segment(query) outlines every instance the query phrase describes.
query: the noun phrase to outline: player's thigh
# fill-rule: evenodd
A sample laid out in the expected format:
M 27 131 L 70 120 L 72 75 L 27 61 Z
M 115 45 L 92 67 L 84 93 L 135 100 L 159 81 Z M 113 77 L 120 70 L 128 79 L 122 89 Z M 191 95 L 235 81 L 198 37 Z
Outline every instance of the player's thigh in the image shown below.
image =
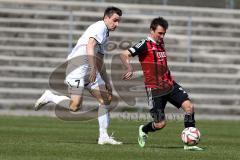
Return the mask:
M 153 99 L 153 107 L 150 111 L 150 113 L 152 117 L 153 118 L 155 123 L 158 123 L 164 121 L 166 119 L 165 116 L 165 108 L 167 101 L 162 97 L 157 97 Z
M 66 83 L 68 86 L 68 92 L 70 96 L 71 100 L 70 104 L 70 108 L 74 110 L 80 108 L 82 104 L 83 98 L 84 86 L 84 82 L 81 82 L 81 78 L 80 80 L 70 79 L 66 79 Z
M 159 122 L 165 121 L 165 108 L 167 101 L 165 97 L 166 96 L 156 96 L 152 97 L 152 93 L 151 89 L 147 89 L 148 101 L 149 106 L 153 108 L 150 111 L 150 113 L 155 123 L 161 123 Z
M 189 97 L 187 93 L 179 84 L 175 83 L 174 82 L 174 87 L 173 91 L 169 94 L 167 96 L 168 101 L 176 107 L 178 108 L 182 107 L 182 105 L 185 101 L 189 101 L 190 103 L 190 101 Z

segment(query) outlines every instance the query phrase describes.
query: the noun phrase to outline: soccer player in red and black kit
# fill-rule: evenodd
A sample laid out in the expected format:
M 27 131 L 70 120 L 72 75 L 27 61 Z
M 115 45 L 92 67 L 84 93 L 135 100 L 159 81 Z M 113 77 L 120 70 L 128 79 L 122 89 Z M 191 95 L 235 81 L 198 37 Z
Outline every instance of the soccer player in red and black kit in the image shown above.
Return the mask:
M 182 108 L 185 112 L 184 123 L 185 128 L 188 127 L 195 127 L 194 110 L 193 105 L 189 98 L 187 93 L 183 90 L 181 86 L 175 82 L 168 67 L 167 62 L 167 57 L 165 49 L 163 40 L 167 29 L 168 29 L 168 23 L 163 17 L 159 17 L 152 20 L 150 27 L 150 35 L 145 39 L 141 40 L 141 41 L 122 53 L 120 56 L 123 63 L 127 69 L 123 75 L 123 79 L 126 80 L 130 79 L 132 77 L 133 73 L 132 67 L 130 63 L 130 57 L 138 56 L 142 69 L 144 77 L 144 81 L 149 103 L 152 108 L 150 111 L 153 121 L 139 127 L 139 136 L 138 141 L 140 146 L 144 147 L 147 137 L 148 132 L 154 132 L 161 129 L 165 127 L 166 123 L 164 110 L 167 102 L 169 102 L 178 108 Z M 195 146 L 190 149 L 200 149 L 199 147 Z

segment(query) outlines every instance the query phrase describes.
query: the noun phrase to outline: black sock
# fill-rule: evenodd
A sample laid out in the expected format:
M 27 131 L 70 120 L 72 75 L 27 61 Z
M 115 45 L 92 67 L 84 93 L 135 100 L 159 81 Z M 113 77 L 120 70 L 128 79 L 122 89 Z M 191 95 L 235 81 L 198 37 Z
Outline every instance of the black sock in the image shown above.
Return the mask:
M 153 123 L 155 122 L 149 122 L 149 123 L 145 125 L 142 129 L 142 131 L 146 133 L 147 135 L 148 133 L 149 132 L 155 132 L 156 130 Z
M 185 115 L 184 120 L 184 124 L 185 128 L 190 127 L 195 127 L 195 122 L 194 113 L 188 113 L 186 114 Z

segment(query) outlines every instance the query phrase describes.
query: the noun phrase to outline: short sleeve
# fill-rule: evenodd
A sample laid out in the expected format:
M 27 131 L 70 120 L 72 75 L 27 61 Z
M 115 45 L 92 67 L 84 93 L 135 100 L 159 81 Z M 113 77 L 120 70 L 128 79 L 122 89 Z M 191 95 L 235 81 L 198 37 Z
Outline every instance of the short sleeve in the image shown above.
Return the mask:
M 145 52 L 146 52 L 147 48 L 146 44 L 146 40 L 141 40 L 141 41 L 134 45 L 130 48 L 128 50 L 131 54 L 133 57 L 137 55 L 139 55 Z
M 103 44 L 105 41 L 107 34 L 105 29 L 104 26 L 97 24 L 94 25 L 93 24 L 89 30 L 89 38 L 91 37 L 95 39 L 99 44 Z

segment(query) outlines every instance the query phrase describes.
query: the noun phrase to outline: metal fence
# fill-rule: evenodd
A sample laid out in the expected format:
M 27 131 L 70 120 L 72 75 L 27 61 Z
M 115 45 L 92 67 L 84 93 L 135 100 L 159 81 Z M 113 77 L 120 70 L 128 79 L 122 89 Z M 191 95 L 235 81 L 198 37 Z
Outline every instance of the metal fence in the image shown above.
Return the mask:
M 240 0 L 217 0 L 219 1 L 213 0 L 180 0 L 182 1 L 176 0 L 147 0 L 149 1 L 141 0 L 123 0 L 119 3 L 128 3 L 145 4 L 153 4 L 170 5 L 187 6 L 204 7 L 222 8 L 236 9 L 240 9 Z M 117 1 L 111 0 L 94 0 L 92 1 L 101 2 L 115 2 Z
M 192 16 L 190 15 L 188 16 L 187 31 L 187 43 L 188 41 L 187 50 L 187 61 L 189 64 L 192 60 Z M 69 27 L 68 38 L 68 53 L 71 53 L 72 50 L 74 45 L 73 43 L 74 41 L 73 36 L 75 28 L 74 23 L 74 16 L 72 11 L 69 11 L 69 24 L 68 29 Z

